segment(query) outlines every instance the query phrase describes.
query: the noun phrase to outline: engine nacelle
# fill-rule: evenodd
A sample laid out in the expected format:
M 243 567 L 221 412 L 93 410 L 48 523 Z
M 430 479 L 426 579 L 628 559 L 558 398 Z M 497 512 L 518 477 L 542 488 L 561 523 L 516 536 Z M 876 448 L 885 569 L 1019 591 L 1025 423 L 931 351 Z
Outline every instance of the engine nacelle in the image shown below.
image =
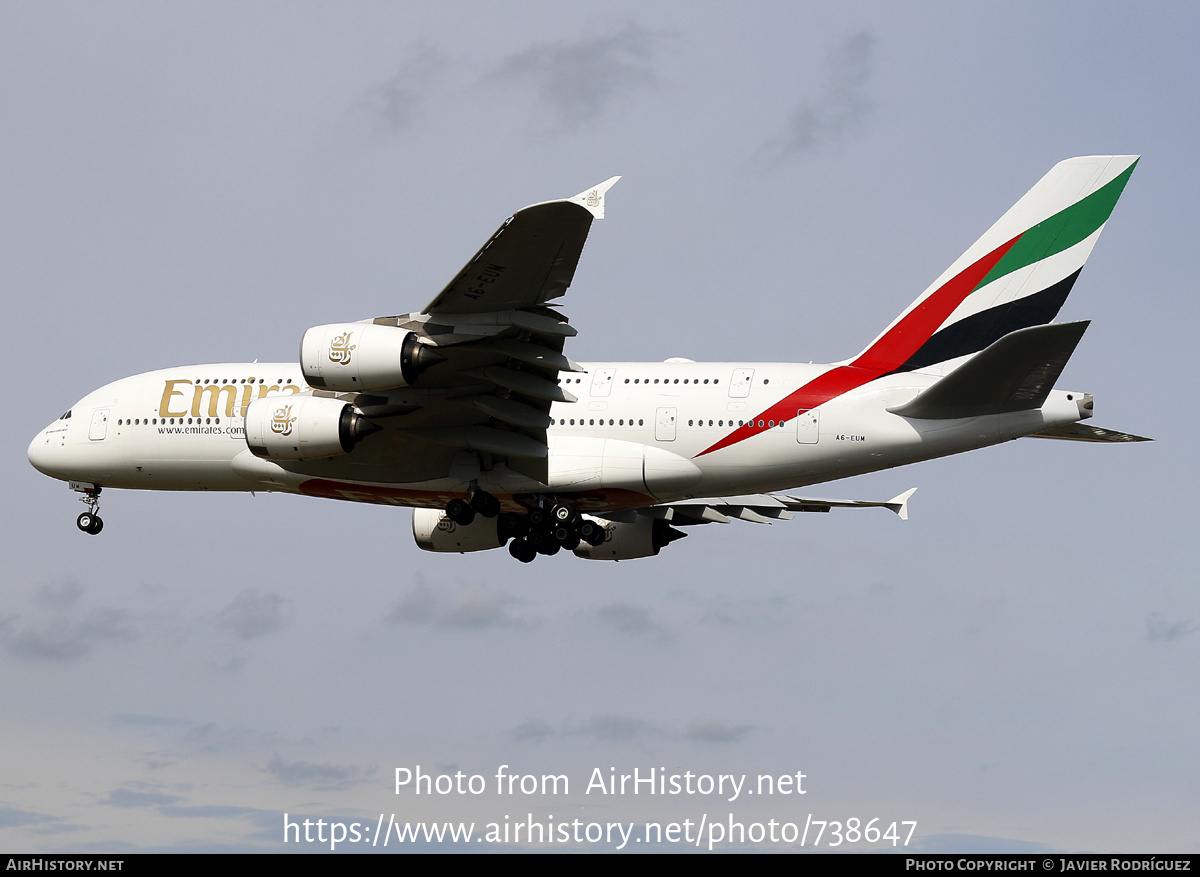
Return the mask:
M 278 460 L 305 460 L 329 457 L 349 453 L 363 437 L 380 429 L 355 410 L 353 406 L 338 399 L 303 395 L 262 397 L 250 403 L 245 414 L 245 440 L 252 453 L 259 457 Z
M 315 327 L 306 331 L 300 344 L 300 364 L 306 380 L 312 387 L 340 391 L 377 391 L 412 385 L 424 370 L 445 359 L 430 346 L 422 344 L 415 333 L 401 328 L 371 323 L 340 323 Z
M 440 509 L 414 508 L 412 522 L 414 538 L 418 546 L 426 551 L 463 553 L 498 548 L 503 544 L 498 532 L 498 518 L 487 518 L 479 515 L 468 525 L 464 526 L 451 521 Z
M 639 515 L 633 523 L 616 522 L 584 515 L 601 524 L 607 532 L 607 540 L 595 547 L 583 541 L 573 552 L 578 556 L 586 559 L 607 560 L 623 560 L 654 556 L 666 545 L 688 534 L 668 525 L 667 521 Z

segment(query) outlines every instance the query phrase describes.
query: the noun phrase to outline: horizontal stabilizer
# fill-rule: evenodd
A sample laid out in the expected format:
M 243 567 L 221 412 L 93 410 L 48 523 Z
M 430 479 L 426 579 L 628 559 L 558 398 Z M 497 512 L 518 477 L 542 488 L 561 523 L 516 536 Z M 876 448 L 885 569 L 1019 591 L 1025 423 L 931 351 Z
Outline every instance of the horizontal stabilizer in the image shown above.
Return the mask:
M 892 413 L 916 419 L 955 419 L 1037 409 L 1041 407 L 1089 324 L 1087 321 L 1029 327 L 1010 333 L 994 343 L 903 406 L 887 409 Z
M 1081 423 L 1075 423 L 1052 428 L 1031 435 L 1033 437 L 1107 443 L 1116 443 L 1154 441 L 1153 439 L 1088 425 Z

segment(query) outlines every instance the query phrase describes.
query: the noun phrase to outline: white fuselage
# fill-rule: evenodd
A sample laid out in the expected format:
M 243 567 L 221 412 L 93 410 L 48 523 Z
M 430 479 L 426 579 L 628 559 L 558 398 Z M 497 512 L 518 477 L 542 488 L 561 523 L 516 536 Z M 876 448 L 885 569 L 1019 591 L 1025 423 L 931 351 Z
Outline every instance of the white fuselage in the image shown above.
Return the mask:
M 548 486 L 498 464 L 476 474 L 479 486 L 497 496 L 510 509 L 520 508 L 518 497 L 541 494 L 568 495 L 584 510 L 631 508 L 700 496 L 735 496 L 798 487 L 974 449 L 1081 420 L 1078 395 L 1054 390 L 1040 410 L 949 420 L 918 420 L 889 413 L 938 379 L 913 372 L 884 376 L 802 411 L 780 411 L 781 400 L 835 366 L 776 363 L 584 363 L 585 373 L 563 373 L 559 383 L 579 401 L 551 406 Z M 361 501 L 439 508 L 465 488 L 465 477 L 450 467 L 436 477 L 413 478 L 375 466 L 354 467 L 354 458 L 385 439 L 372 434 L 349 456 L 293 463 L 264 460 L 249 453 L 243 423 L 246 407 L 256 398 L 311 393 L 296 363 L 190 365 L 147 373 L 113 382 L 87 395 L 34 439 L 27 452 L 35 468 L 56 478 L 112 488 L 235 491 L 275 490 Z M 763 424 L 750 434 L 745 424 Z

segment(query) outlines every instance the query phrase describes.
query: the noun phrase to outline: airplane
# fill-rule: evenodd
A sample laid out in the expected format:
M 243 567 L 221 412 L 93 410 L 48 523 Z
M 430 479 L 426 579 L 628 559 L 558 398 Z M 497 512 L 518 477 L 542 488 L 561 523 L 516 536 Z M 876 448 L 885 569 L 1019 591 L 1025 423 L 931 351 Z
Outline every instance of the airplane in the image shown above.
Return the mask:
M 87 395 L 39 433 L 27 449 L 31 465 L 83 495 L 77 528 L 94 536 L 104 527 L 98 514 L 101 489 L 272 491 L 413 508 L 413 537 L 423 550 L 458 553 L 506 547 L 522 563 L 566 549 L 583 558 L 617 560 L 652 556 L 686 533 L 681 527 L 737 519 L 762 524 L 835 508 L 887 508 L 906 520 L 912 489 L 885 502 L 806 498 L 780 492 L 1032 436 L 1098 442 L 1145 441 L 1142 437 L 1082 424 L 1093 415 L 1092 394 L 1052 389 L 1089 322 L 1053 323 L 1138 161 L 1138 155 L 1073 157 L 1055 166 L 858 355 L 832 364 L 691 361 L 575 363 L 563 349 L 576 330 L 551 302 L 567 292 L 593 220 L 604 218 L 606 195 L 616 176 L 571 198 L 534 204 L 513 214 L 423 311 L 313 327 L 303 334 L 296 363 L 225 363 L 168 368 L 118 380 Z

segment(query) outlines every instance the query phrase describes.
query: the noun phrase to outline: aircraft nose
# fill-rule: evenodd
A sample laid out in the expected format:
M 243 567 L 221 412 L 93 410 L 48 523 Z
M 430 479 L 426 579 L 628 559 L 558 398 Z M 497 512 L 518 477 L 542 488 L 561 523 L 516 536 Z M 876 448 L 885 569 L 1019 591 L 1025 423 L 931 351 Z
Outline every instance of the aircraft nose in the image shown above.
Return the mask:
M 27 450 L 27 458 L 34 467 L 44 474 L 54 477 L 58 477 L 55 471 L 55 463 L 60 455 L 61 440 L 51 435 L 48 428 L 37 435 L 31 442 Z

